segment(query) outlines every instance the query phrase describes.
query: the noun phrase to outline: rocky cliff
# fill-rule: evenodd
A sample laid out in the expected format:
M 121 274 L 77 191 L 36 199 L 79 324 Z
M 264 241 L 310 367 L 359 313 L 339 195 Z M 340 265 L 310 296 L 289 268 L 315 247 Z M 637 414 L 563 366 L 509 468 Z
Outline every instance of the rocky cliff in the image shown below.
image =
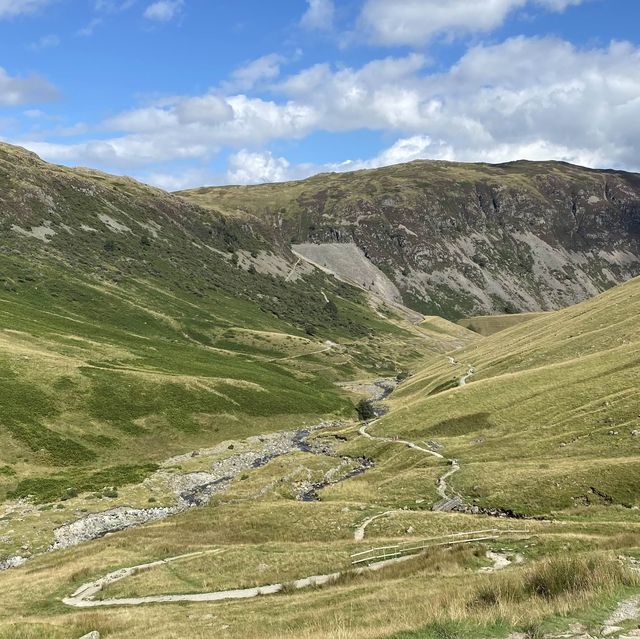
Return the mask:
M 247 218 L 278 232 L 282 244 L 344 244 L 338 263 L 349 259 L 355 244 L 369 261 L 390 280 L 387 290 L 398 288 L 406 305 L 421 311 L 451 317 L 483 313 L 552 310 L 581 301 L 640 273 L 640 175 L 622 172 L 593 170 L 558 162 L 516 162 L 497 165 L 418 161 L 406 164 L 345 174 L 324 174 L 299 182 L 242 187 L 203 188 L 180 193 L 184 197 L 237 218 Z M 312 253 L 326 255 L 321 265 L 330 270 L 341 248 L 336 246 L 324 251 L 322 247 Z

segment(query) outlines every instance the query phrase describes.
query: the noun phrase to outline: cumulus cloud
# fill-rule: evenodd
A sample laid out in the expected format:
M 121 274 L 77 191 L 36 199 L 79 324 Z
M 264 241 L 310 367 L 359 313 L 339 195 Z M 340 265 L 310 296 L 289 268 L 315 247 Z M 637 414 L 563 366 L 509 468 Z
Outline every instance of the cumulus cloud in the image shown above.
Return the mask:
M 213 185 L 225 182 L 224 176 L 219 175 L 211 171 L 204 167 L 196 167 L 183 170 L 175 170 L 171 172 L 163 171 L 158 171 L 144 172 L 139 175 L 139 179 L 143 182 L 171 192 L 208 185 Z
M 568 6 L 580 4 L 586 0 L 481 0 L 452 0 L 445 2 L 438 0 L 366 0 L 359 19 L 359 29 L 372 40 L 383 45 L 404 45 L 421 46 L 440 34 L 454 35 L 489 32 L 500 26 L 513 11 L 528 5 L 554 11 L 564 11 Z
M 44 78 L 38 75 L 31 75 L 24 77 L 14 76 L 10 76 L 4 68 L 0 67 L 0 106 L 12 107 L 27 104 L 49 102 L 53 101 L 59 97 L 58 91 Z
M 274 157 L 271 152 L 251 152 L 244 149 L 229 157 L 227 175 L 229 182 L 237 184 L 248 184 L 268 182 L 277 182 L 291 179 L 290 164 L 286 159 Z
M 147 7 L 144 13 L 144 17 L 150 20 L 158 22 L 169 22 L 176 18 L 181 12 L 184 4 L 183 0 L 158 0 Z
M 258 84 L 265 81 L 274 81 L 280 74 L 280 70 L 281 64 L 285 61 L 284 57 L 278 54 L 273 53 L 261 57 L 248 63 L 243 66 L 238 68 L 232 73 L 230 82 L 226 86 L 230 89 L 239 89 L 245 91 L 253 88 Z
M 41 9 L 47 5 L 52 4 L 55 0 L 0 0 L 0 19 L 15 17 L 21 15 L 34 13 Z
M 417 54 L 376 60 L 357 68 L 335 68 L 327 64 L 315 65 L 288 77 L 271 87 L 278 99 L 267 100 L 243 94 L 227 95 L 214 91 L 198 96 L 177 96 L 157 104 L 125 112 L 102 124 L 112 136 L 69 146 L 52 144 L 41 150 L 48 159 L 128 167 L 178 160 L 206 161 L 223 148 L 240 149 L 230 164 L 228 179 L 244 182 L 301 177 L 314 167 L 297 167 L 263 149 L 275 139 L 300 139 L 315 131 L 336 132 L 369 129 L 393 135 L 397 142 L 379 156 L 352 161 L 319 170 L 375 166 L 423 157 L 455 160 L 496 162 L 517 159 L 562 159 L 592 166 L 610 166 L 640 169 L 640 50 L 631 44 L 615 42 L 602 49 L 581 49 L 559 39 L 516 37 L 499 44 L 473 46 L 448 70 L 440 73 L 429 68 L 427 58 Z
M 307 0 L 308 7 L 305 13 L 301 19 L 301 26 L 307 29 L 314 30 L 330 30 L 333 24 L 335 9 L 333 0 Z

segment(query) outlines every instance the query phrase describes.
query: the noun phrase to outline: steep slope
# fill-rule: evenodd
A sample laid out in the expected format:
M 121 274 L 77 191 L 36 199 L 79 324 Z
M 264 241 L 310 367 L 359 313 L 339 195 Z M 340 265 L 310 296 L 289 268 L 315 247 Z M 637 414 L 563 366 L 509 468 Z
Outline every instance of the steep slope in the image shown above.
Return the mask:
M 49 165 L 22 149 L 0 144 L 0 498 L 33 495 L 40 500 L 59 498 L 69 489 L 92 490 L 138 482 L 155 469 L 154 464 L 174 454 L 241 435 L 278 430 L 313 419 L 351 415 L 354 404 L 331 382 L 382 373 L 393 375 L 417 358 L 464 343 L 466 331 L 451 324 L 449 332 L 432 333 L 412 327 L 381 302 L 374 311 L 363 293 L 307 265 L 291 273 L 294 263 L 272 252 L 272 239 L 243 223 L 230 220 L 129 179 Z
M 533 313 L 523 313 L 496 315 L 480 316 L 474 316 L 458 320 L 459 325 L 474 331 L 484 336 L 488 336 L 539 317 L 542 313 Z
M 557 162 L 517 162 L 500 165 L 418 161 L 407 164 L 343 174 L 322 174 L 300 182 L 238 187 L 201 188 L 179 193 L 191 201 L 225 212 L 230 218 L 257 221 L 280 234 L 282 244 L 345 244 L 344 251 L 351 251 L 352 242 L 399 289 L 406 304 L 422 312 L 456 318 L 464 315 L 557 309 L 585 299 L 640 273 L 640 176 L 622 172 L 592 170 Z M 328 268 L 335 254 L 337 267 L 348 255 L 338 256 L 340 248 L 333 247 L 324 252 Z
M 632 636 L 598 632 L 620 602 L 638 591 L 638 578 L 619 557 L 638 556 L 640 529 L 637 518 L 639 472 L 638 439 L 630 430 L 639 413 L 636 389 L 640 370 L 640 344 L 635 323 L 640 304 L 640 280 L 635 280 L 573 308 L 549 314 L 440 357 L 401 384 L 388 401 L 391 412 L 373 424 L 344 423 L 315 431 L 301 448 L 258 466 L 244 466 L 207 507 L 186 509 L 169 521 L 157 521 L 39 556 L 20 567 L 0 572 L 0 637 L 34 636 L 61 639 L 95 630 L 106 636 L 133 638 L 155 632 L 159 637 L 210 636 L 213 631 L 238 639 L 343 637 L 351 639 L 371 639 L 383 636 L 452 637 L 559 636 L 584 636 L 584 631 L 564 632 L 579 619 L 589 626 L 590 636 Z M 174 458 L 162 467 L 168 475 L 235 466 L 251 446 L 263 446 L 262 435 Z M 3 535 L 10 536 L 45 520 L 57 526 L 98 506 L 79 495 L 59 504 L 64 510 L 25 512 L 22 504 L 0 521 Z M 384 558 L 411 551 L 402 562 L 359 574 L 352 573 L 354 557 Z M 462 500 L 465 512 L 434 511 L 444 494 Z M 313 575 L 337 575 L 318 588 L 297 589 L 293 579 L 315 584 Z M 446 321 L 429 318 L 424 321 L 430 331 L 449 328 Z M 476 371 L 463 387 L 443 389 L 468 374 L 472 362 Z M 511 512 L 539 517 L 520 522 L 503 516 Z M 415 634 L 395 635 L 398 631 L 421 627 Z M 248 597 L 226 602 L 225 596 Z
M 412 440 L 435 440 L 443 446 L 441 454 L 460 460 L 461 469 L 452 480 L 455 487 L 471 503 L 529 513 L 542 513 L 597 504 L 639 507 L 640 463 L 640 400 L 636 391 L 640 382 L 640 332 L 636 326 L 640 307 L 640 279 L 635 279 L 582 304 L 534 319 L 487 338 L 455 354 L 455 364 L 446 361 L 428 367 L 403 384 L 390 401 L 394 410 L 375 426 L 375 432 L 399 434 Z M 458 379 L 472 366 L 474 372 L 464 387 L 458 387 Z

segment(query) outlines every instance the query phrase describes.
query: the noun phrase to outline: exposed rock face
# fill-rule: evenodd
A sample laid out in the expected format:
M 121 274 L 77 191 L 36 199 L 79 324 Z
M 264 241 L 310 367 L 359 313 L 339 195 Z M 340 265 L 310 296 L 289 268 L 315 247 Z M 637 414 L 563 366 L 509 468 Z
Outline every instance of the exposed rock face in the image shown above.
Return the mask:
M 551 310 L 576 303 L 640 273 L 640 175 L 621 172 L 592 170 L 556 162 L 517 162 L 500 165 L 481 165 L 418 161 L 407 164 L 349 174 L 320 175 L 302 182 L 251 187 L 204 189 L 184 194 L 203 204 L 246 213 L 259 218 L 294 243 L 355 244 L 372 264 L 384 273 L 400 291 L 406 304 L 426 313 L 454 317 L 464 314 Z M 272 208 L 276 192 L 279 208 Z
M 334 274 L 341 279 L 377 294 L 384 299 L 396 303 L 402 303 L 402 297 L 396 285 L 378 268 L 370 261 L 356 244 L 352 243 L 315 244 L 311 243 L 292 245 L 293 252 L 302 257 L 312 264 Z

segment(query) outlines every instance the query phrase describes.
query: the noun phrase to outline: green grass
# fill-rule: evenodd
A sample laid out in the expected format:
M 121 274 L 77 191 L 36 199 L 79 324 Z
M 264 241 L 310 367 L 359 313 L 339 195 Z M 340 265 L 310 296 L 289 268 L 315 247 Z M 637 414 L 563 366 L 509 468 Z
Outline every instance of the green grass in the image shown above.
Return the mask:
M 512 327 L 539 317 L 544 314 L 540 313 L 515 313 L 515 314 L 469 317 L 458 320 L 458 324 L 463 327 L 485 336 L 489 336 Z
M 477 622 L 459 621 L 435 622 L 424 627 L 418 630 L 405 632 L 395 633 L 388 638 L 390 639 L 475 639 L 482 637 L 487 639 L 495 637 L 496 638 L 506 637 L 512 629 L 512 626 L 504 620 L 499 619 L 494 622 L 486 624 Z
M 413 327 L 387 309 L 380 315 L 370 309 L 362 293 L 319 274 L 293 281 L 238 268 L 232 255 L 269 250 L 274 237 L 257 222 L 246 225 L 246 212 L 223 216 L 123 179 L 44 166 L 0 147 L 3 249 L 0 261 L 0 531 L 3 554 L 38 553 L 52 544 L 52 530 L 83 515 L 114 507 L 174 504 L 174 494 L 146 480 L 160 467 L 167 473 L 207 471 L 212 463 L 250 445 L 240 441 L 257 434 L 295 428 L 332 417 L 355 420 L 355 399 L 333 383 L 410 372 L 387 402 L 391 412 L 370 427 L 370 433 L 441 445 L 442 460 L 393 442 L 370 441 L 358 435 L 356 421 L 311 436 L 331 449 L 331 455 L 291 454 L 242 473 L 206 507 L 34 559 L 21 568 L 0 573 L 0 637 L 60 638 L 98 630 L 106 637 L 204 637 L 321 639 L 504 637 L 512 631 L 562 630 L 571 620 L 582 619 L 597 627 L 621 598 L 637 591 L 638 583 L 614 558 L 619 554 L 639 554 L 640 532 L 637 521 L 640 438 L 631 435 L 638 425 L 640 279 L 573 308 L 534 319 L 483 339 L 434 316 Z M 116 569 L 194 551 L 222 547 L 221 555 L 168 566 L 113 585 L 103 595 L 192 592 L 290 579 L 348 567 L 351 552 L 434 536 L 527 525 L 526 534 L 450 550 L 440 549 L 370 575 L 348 576 L 328 587 L 226 604 L 163 605 L 86 611 L 67 608 L 60 600 L 80 585 Z M 467 502 L 545 517 L 524 522 L 478 515 L 432 512 L 438 479 L 457 458 L 461 469 L 447 481 Z M 380 184 L 356 174 L 358 197 L 412 199 L 402 185 L 425 167 L 411 167 L 383 174 Z M 319 502 L 301 503 L 294 495 L 336 468 L 352 468 L 362 456 L 375 462 L 366 473 L 319 490 Z M 487 550 L 521 553 L 525 561 L 498 574 L 478 574 Z M 296 210 L 282 210 L 281 189 L 268 186 L 245 209 L 267 202 L 266 214 L 299 221 Z M 10 232 L 11 223 L 28 229 L 50 219 L 57 232 L 48 244 Z M 332 175 L 328 191 L 318 196 L 329 206 L 358 204 L 340 188 L 342 177 Z M 169 457 L 233 440 L 235 448 L 193 457 L 162 466 Z M 314 197 L 296 184 L 284 187 L 302 211 L 313 211 Z M 258 191 L 229 189 L 219 192 L 220 209 L 254 196 Z M 496 169 L 455 167 L 460 183 L 470 188 L 477 176 Z M 529 168 L 515 165 L 508 185 L 530 185 Z M 132 231 L 110 232 L 95 214 L 105 212 Z M 450 173 L 436 165 L 425 189 L 448 182 Z M 364 541 L 354 541 L 354 532 L 365 519 L 392 510 L 369 524 Z M 472 364 L 477 371 L 463 388 L 456 383 Z M 309 213 L 302 227 L 284 229 L 294 236 L 314 221 Z
M 491 336 L 454 354 L 460 364 L 453 366 L 446 360 L 418 371 L 402 384 L 389 401 L 393 411 L 374 426 L 372 433 L 401 435 L 415 441 L 434 439 L 444 445 L 444 455 L 461 459 L 461 471 L 450 479 L 454 488 L 476 500 L 480 506 L 507 508 L 530 514 L 542 514 L 603 503 L 625 507 L 638 506 L 637 489 L 639 478 L 636 461 L 640 448 L 640 439 L 632 434 L 639 428 L 640 401 L 635 390 L 640 382 L 640 338 L 635 325 L 640 306 L 640 280 L 636 279 L 575 307 L 545 315 Z M 453 380 L 472 364 L 477 372 L 462 389 L 453 387 Z
M 13 491 L 8 492 L 8 498 L 24 498 L 32 496 L 37 504 L 59 500 L 69 495 L 72 491 L 76 493 L 111 489 L 142 482 L 145 478 L 158 469 L 158 465 L 152 464 L 142 465 L 124 465 L 105 468 L 96 472 L 86 471 L 61 474 L 45 478 L 33 478 L 21 480 Z

